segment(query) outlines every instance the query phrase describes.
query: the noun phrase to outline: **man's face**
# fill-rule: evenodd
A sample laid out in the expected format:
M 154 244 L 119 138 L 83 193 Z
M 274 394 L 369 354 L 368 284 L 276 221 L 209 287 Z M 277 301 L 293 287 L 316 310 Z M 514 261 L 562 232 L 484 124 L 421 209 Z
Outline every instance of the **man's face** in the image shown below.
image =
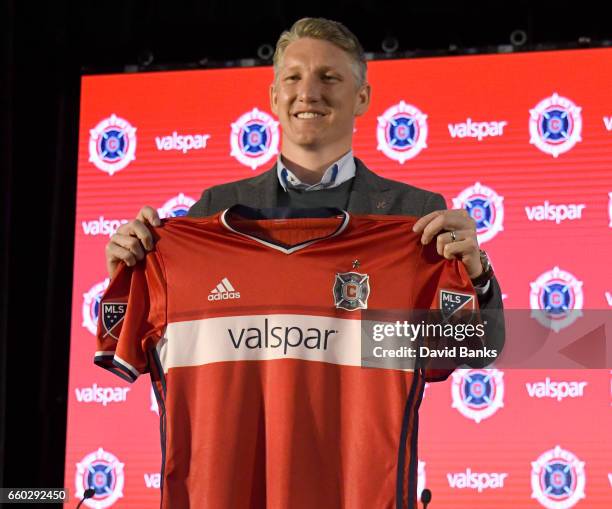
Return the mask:
M 302 38 L 287 45 L 279 66 L 277 78 L 270 90 L 271 109 L 278 117 L 283 131 L 283 151 L 298 147 L 311 150 L 337 146 L 346 150 L 350 148 L 352 140 L 354 117 L 363 114 L 369 105 L 370 93 L 369 85 L 358 86 L 353 70 L 351 57 L 344 51 L 330 42 L 309 38 Z

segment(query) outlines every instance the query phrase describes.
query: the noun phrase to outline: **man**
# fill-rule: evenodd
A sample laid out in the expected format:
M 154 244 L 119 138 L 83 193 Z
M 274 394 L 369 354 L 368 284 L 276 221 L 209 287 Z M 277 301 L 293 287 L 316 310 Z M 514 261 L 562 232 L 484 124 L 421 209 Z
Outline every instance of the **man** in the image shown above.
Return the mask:
M 351 147 L 355 117 L 365 113 L 369 105 L 371 91 L 366 79 L 366 65 L 362 49 L 354 35 L 341 24 L 329 20 L 307 18 L 297 21 L 290 30 L 281 34 L 274 57 L 274 81 L 270 88 L 271 109 L 279 118 L 283 135 L 281 154 L 274 168 L 256 177 L 214 187 L 205 191 L 200 200 L 190 209 L 189 216 L 208 216 L 237 204 L 258 208 L 283 207 L 335 207 L 356 214 L 385 214 L 423 216 L 413 227 L 425 245 L 435 241 L 438 253 L 446 258 L 461 260 L 478 293 L 480 308 L 501 309 L 501 292 L 484 254 L 479 250 L 474 222 L 464 210 L 444 210 L 445 204 L 442 196 L 401 183 L 378 177 L 353 156 Z M 135 220 L 119 228 L 106 247 L 107 267 L 112 278 L 120 261 L 132 266 L 154 247 L 153 237 L 147 225 L 157 226 L 161 223 L 154 208 L 144 206 Z M 407 500 L 410 508 L 414 502 L 416 472 L 411 468 L 409 485 L 402 493 L 406 477 L 398 477 L 398 501 Z M 410 397 L 417 412 L 419 399 L 415 389 Z
M 459 258 L 464 264 L 478 292 L 480 308 L 502 309 L 501 292 L 486 256 L 478 247 L 475 224 L 465 210 L 446 210 L 443 196 L 400 183 L 378 177 L 353 156 L 351 148 L 355 117 L 365 114 L 369 106 L 371 90 L 366 78 L 366 63 L 362 48 L 356 37 L 343 24 L 321 19 L 305 18 L 296 22 L 290 30 L 281 34 L 274 56 L 274 81 L 270 87 L 271 110 L 278 116 L 283 133 L 281 154 L 274 168 L 256 177 L 214 187 L 205 191 L 200 200 L 190 209 L 189 216 L 210 215 L 237 203 L 259 208 L 279 206 L 306 207 L 331 206 L 362 214 L 392 214 L 422 216 L 415 226 L 415 231 L 422 234 L 422 241 L 425 245 L 435 240 L 438 253 L 448 259 Z M 153 207 L 143 207 L 135 220 L 120 227 L 106 246 L 107 269 L 111 278 L 121 260 L 131 267 L 154 247 L 152 237 L 147 225 L 157 226 L 161 222 Z

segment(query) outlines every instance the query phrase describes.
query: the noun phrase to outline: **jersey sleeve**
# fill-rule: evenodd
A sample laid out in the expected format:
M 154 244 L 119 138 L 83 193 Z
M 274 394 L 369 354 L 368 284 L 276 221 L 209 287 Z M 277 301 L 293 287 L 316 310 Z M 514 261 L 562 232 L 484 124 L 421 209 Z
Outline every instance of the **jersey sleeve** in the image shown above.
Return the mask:
M 425 274 L 424 283 L 418 295 L 415 305 L 416 309 L 429 310 L 433 321 L 453 324 L 478 321 L 478 302 L 477 295 L 464 265 L 460 260 L 446 260 L 433 251 L 435 243 L 423 248 L 423 262 L 420 270 Z M 450 362 L 448 367 L 437 359 L 435 368 L 426 367 L 425 372 L 427 382 L 446 380 L 454 370 L 454 364 Z
M 97 343 L 94 363 L 114 373 L 125 380 L 132 382 L 140 375 L 149 371 L 147 352 L 156 346 L 163 333 L 166 323 L 166 309 L 167 289 L 162 260 L 157 250 L 149 253 L 144 261 L 131 268 L 121 264 L 100 302 L 98 317 Z

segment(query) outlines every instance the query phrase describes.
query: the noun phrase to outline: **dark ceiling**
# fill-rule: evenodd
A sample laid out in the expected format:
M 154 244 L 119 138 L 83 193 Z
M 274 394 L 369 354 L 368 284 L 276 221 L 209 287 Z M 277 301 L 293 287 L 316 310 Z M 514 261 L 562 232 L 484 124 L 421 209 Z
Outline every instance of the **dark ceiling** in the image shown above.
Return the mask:
M 385 0 L 367 0 L 327 2 L 311 1 L 305 6 L 279 0 L 239 2 L 228 0 L 199 1 L 191 0 L 168 1 L 151 0 L 81 2 L 74 0 L 59 0 L 44 7 L 45 11 L 31 12 L 32 6 L 25 2 L 15 2 L 17 25 L 29 41 L 55 45 L 67 57 L 91 69 L 110 68 L 120 69 L 123 65 L 136 63 L 150 53 L 154 64 L 177 64 L 202 60 L 215 61 L 255 57 L 260 44 L 274 44 L 281 30 L 302 16 L 321 16 L 341 21 L 357 34 L 367 52 L 381 52 L 381 41 L 387 37 L 395 37 L 399 43 L 399 51 L 428 50 L 446 50 L 452 45 L 462 48 L 508 44 L 513 30 L 524 30 L 528 38 L 526 48 L 547 43 L 575 44 L 581 36 L 596 41 L 612 38 L 612 26 L 604 12 L 603 1 L 598 8 L 577 2 L 529 2 L 517 0 L 513 2 L 400 2 Z

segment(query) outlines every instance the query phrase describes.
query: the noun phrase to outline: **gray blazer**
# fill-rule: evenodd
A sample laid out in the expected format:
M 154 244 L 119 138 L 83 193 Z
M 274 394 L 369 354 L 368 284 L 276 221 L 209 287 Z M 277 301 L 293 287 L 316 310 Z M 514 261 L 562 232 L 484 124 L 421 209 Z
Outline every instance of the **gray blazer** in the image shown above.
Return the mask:
M 407 184 L 380 177 L 366 167 L 363 162 L 355 157 L 356 173 L 348 203 L 348 212 L 355 214 L 366 214 L 423 216 L 433 211 L 445 209 L 446 203 L 442 195 L 424 190 Z M 212 187 L 204 191 L 200 199 L 191 208 L 188 215 L 192 217 L 203 217 L 211 215 L 237 204 L 246 205 L 255 208 L 271 208 L 277 206 L 278 179 L 276 165 L 269 170 L 257 176 Z M 479 297 L 480 308 L 502 309 L 501 289 L 494 277 L 490 290 L 484 295 Z

